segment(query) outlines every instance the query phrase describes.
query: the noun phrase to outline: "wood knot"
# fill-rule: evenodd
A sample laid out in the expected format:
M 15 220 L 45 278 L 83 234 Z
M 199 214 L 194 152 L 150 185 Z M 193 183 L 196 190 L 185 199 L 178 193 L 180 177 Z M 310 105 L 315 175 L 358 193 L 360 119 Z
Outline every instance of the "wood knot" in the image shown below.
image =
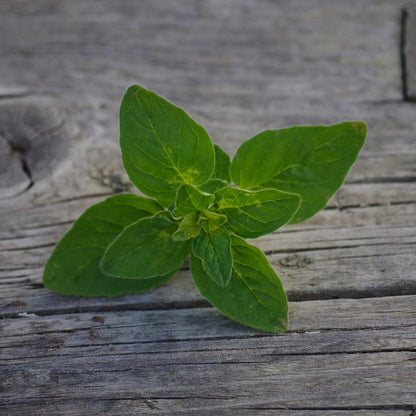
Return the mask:
M 0 194 L 2 199 L 9 198 L 24 192 L 31 188 L 35 182 L 45 175 L 50 173 L 57 163 L 65 157 L 70 144 L 70 133 L 62 110 L 58 108 L 52 100 L 45 98 L 25 97 L 21 98 L 4 99 L 0 104 Z
M 57 349 L 61 348 L 64 344 L 64 341 L 58 338 L 51 338 L 47 340 L 46 345 L 47 349 Z
M 280 265 L 284 266 L 285 267 L 289 267 L 302 268 L 313 263 L 315 261 L 311 258 L 306 256 L 295 254 L 294 255 L 288 256 L 279 261 Z

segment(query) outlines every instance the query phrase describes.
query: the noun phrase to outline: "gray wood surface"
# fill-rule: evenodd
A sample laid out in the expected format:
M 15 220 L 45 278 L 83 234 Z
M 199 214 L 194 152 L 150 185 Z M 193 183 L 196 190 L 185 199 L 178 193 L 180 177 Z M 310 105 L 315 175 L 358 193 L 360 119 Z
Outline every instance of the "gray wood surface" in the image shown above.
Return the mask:
M 400 19 L 402 2 L 391 0 L 346 1 L 313 0 L 309 1 L 231 0 L 116 1 L 82 0 L 52 2 L 45 0 L 1 0 L 0 11 L 0 415 L 164 415 L 405 416 L 416 415 L 416 103 L 402 101 L 400 57 Z M 66 297 L 42 288 L 42 268 L 54 245 L 84 209 L 114 192 L 133 191 L 121 166 L 118 144 L 118 107 L 125 88 L 132 83 L 140 83 L 187 109 L 227 151 L 234 153 L 241 142 L 262 130 L 311 123 L 332 123 L 345 119 L 364 119 L 368 125 L 368 138 L 363 151 L 341 190 L 332 198 L 326 209 L 307 221 L 255 240 L 281 277 L 290 299 L 290 329 L 285 335 L 271 335 L 243 327 L 222 316 L 203 299 L 193 285 L 188 263 L 171 282 L 143 294 L 109 298 Z

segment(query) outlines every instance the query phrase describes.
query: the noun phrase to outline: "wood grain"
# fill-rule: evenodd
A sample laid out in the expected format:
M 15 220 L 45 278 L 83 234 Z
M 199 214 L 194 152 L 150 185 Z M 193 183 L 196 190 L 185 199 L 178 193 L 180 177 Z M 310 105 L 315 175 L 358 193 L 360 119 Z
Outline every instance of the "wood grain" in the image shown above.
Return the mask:
M 398 0 L 341 1 L 319 0 L 304 1 L 234 0 L 117 1 L 75 0 L 68 2 L 1 0 L 0 5 L 0 321 L 0 413 L 10 415 L 204 415 L 363 416 L 410 416 L 416 413 L 416 331 L 416 188 L 415 103 L 402 101 L 399 41 L 401 4 Z M 255 240 L 281 277 L 290 299 L 290 331 L 278 336 L 255 331 L 234 323 L 209 306 L 193 286 L 188 262 L 170 283 L 139 295 L 87 298 L 63 296 L 44 289 L 41 280 L 43 266 L 57 241 L 88 206 L 116 192 L 134 191 L 122 169 L 118 144 L 118 107 L 125 88 L 134 82 L 146 86 L 186 109 L 225 150 L 234 153 L 242 141 L 263 130 L 297 124 L 334 123 L 344 119 L 363 119 L 369 124 L 366 145 L 344 184 L 322 212 L 306 222 Z

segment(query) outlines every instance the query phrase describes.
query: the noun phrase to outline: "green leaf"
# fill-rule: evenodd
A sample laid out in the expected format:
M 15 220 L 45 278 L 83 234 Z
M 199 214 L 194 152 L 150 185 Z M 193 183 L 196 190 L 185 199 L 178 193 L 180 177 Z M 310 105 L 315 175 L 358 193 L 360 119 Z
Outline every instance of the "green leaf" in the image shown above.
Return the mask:
M 45 267 L 43 278 L 44 285 L 52 290 L 66 294 L 87 296 L 104 295 L 108 296 L 129 293 L 141 292 L 167 281 L 176 271 L 144 281 L 115 278 L 102 273 L 99 266 L 100 261 L 107 247 L 127 225 L 138 220 L 155 214 L 163 208 L 153 200 L 132 194 L 119 194 L 110 197 L 105 200 L 90 207 L 82 214 L 56 246 Z
M 134 84 L 128 89 L 123 99 L 120 110 L 120 142 L 124 166 L 132 182 L 144 193 L 155 198 L 167 207 L 175 197 L 177 188 L 184 183 L 199 185 L 205 182 L 211 177 L 214 170 L 215 158 L 213 145 L 205 129 L 189 117 L 185 112 L 154 93 Z
M 231 179 L 230 174 L 230 164 L 231 166 L 230 156 L 218 145 L 214 143 L 215 157 L 215 163 L 214 178 L 221 179 L 230 184 Z
M 194 211 L 183 217 L 176 232 L 173 234 L 172 238 L 176 241 L 185 241 L 198 236 L 201 231 L 202 227 L 198 222 L 200 217 L 200 212 Z
M 221 226 L 226 223 L 227 219 L 226 215 L 215 213 L 217 212 L 206 211 L 206 210 L 201 213 L 198 223 L 203 227 L 203 229 L 207 232 L 212 232 L 219 228 Z
M 203 210 L 208 208 L 210 204 L 214 202 L 215 196 L 211 194 L 201 191 L 195 187 L 191 185 L 183 184 L 185 185 L 181 185 L 177 192 L 175 203 L 175 207 L 174 211 L 175 215 L 179 216 L 183 216 L 195 211 Z
M 177 231 L 178 223 L 174 221 L 167 212 L 163 212 L 152 217 L 142 219 L 131 224 L 123 230 L 115 240 L 110 245 L 105 252 L 101 262 L 101 270 L 105 273 L 109 275 L 135 279 L 145 279 L 165 274 L 178 269 L 190 252 L 190 241 L 176 241 L 172 239 L 173 234 Z
M 217 203 L 217 212 L 221 213 L 226 215 L 229 227 L 238 235 L 247 238 L 252 238 L 272 232 L 288 222 L 293 216 L 297 210 L 300 204 L 300 199 L 298 195 L 279 191 L 275 189 L 266 189 L 258 191 L 253 191 L 227 187 L 218 191 L 216 195 L 220 198 Z
M 273 188 L 293 193 L 299 194 L 302 200 L 300 208 L 292 219 L 291 223 L 298 223 L 310 217 L 323 208 L 329 199 L 341 185 L 349 169 L 356 159 L 360 150 L 363 145 L 366 133 L 366 124 L 360 121 L 353 121 L 340 123 L 328 126 L 296 126 L 280 130 L 270 130 L 263 132 L 242 144 L 238 150 L 232 162 L 231 172 L 234 182 L 243 188 Z
M 223 228 L 218 228 L 217 230 L 211 233 L 201 232 L 197 238 L 193 240 L 192 247 L 192 254 L 201 261 L 202 268 L 207 275 L 217 284 L 222 287 L 225 287 L 231 279 L 232 265 L 231 242 L 231 235 Z
M 242 239 L 232 236 L 232 245 L 233 267 L 231 280 L 226 287 L 221 287 L 212 280 L 204 269 L 202 261 L 193 254 L 191 263 L 193 278 L 202 295 L 212 304 L 227 316 L 243 324 L 259 329 L 277 333 L 286 331 L 288 320 L 288 307 L 285 293 L 279 278 L 273 270 L 262 252 L 257 248 L 247 243 Z

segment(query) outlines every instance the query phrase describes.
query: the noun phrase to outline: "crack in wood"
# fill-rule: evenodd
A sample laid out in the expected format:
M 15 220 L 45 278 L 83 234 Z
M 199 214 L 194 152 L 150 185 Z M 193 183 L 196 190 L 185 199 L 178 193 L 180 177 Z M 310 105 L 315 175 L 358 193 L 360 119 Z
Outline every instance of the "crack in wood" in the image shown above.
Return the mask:
M 0 250 L 0 252 L 8 252 L 19 251 L 36 250 L 36 249 L 52 247 L 56 245 L 56 242 L 51 242 L 49 243 L 41 244 L 33 246 L 19 247 L 4 249 Z
M 375 202 L 373 203 L 354 204 L 346 205 L 342 205 L 342 204 L 334 206 L 329 206 L 324 209 L 326 210 L 338 210 L 340 211 L 352 209 L 361 209 L 365 208 L 382 207 L 390 206 L 405 205 L 411 205 L 416 203 L 416 200 L 405 200 L 401 201 L 392 201 L 384 203 Z
M 408 13 L 406 8 L 401 9 L 400 24 L 400 45 L 399 49 L 400 53 L 401 73 L 402 92 L 403 100 L 407 101 L 409 97 L 408 98 L 407 81 L 407 66 L 406 51 L 405 53 L 406 47 L 406 29 L 408 17 Z
M 34 184 L 32 173 L 26 160 L 23 154 L 19 151 L 16 151 L 19 153 L 22 170 L 27 177 L 29 181 L 28 185 L 20 192 L 13 196 L 17 196 L 22 194 L 23 193 L 28 191 Z
M 401 10 L 400 25 L 400 55 L 401 73 L 402 91 L 403 101 L 416 101 L 416 9 L 414 5 L 409 5 L 409 6 Z
M 372 405 L 348 406 L 331 406 L 319 407 L 321 406 L 313 407 L 306 407 L 298 406 L 300 407 L 286 406 L 264 406 L 246 407 L 240 408 L 246 410 L 254 410 L 258 411 L 265 410 L 278 410 L 301 411 L 299 410 L 308 411 L 365 411 L 370 410 L 368 411 L 399 410 L 412 410 L 411 416 L 413 416 L 414 408 L 414 404 L 393 404 L 391 405 L 384 405 L 376 406 Z
M 23 227 L 21 227 L 21 230 L 36 230 L 46 228 L 55 227 L 65 225 L 71 225 L 75 222 L 75 218 L 74 220 L 71 220 L 59 221 L 51 223 L 43 224 L 39 224 L 35 226 Z M 23 238 L 27 238 L 24 236 L 20 237 Z M 0 239 L 1 241 L 1 237 Z
M 198 301 L 167 302 L 163 304 L 157 303 L 150 303 L 143 305 L 128 305 L 127 307 L 124 305 L 104 305 L 97 308 L 97 306 L 84 306 L 64 308 L 59 308 L 47 310 L 40 310 L 34 309 L 30 310 L 30 313 L 34 313 L 39 316 L 61 315 L 71 313 L 77 313 L 94 312 L 99 313 L 104 312 L 127 311 L 134 311 L 138 310 L 149 311 L 157 311 L 179 309 L 189 309 L 204 308 L 209 306 L 208 302 L 202 299 Z M 0 319 L 19 318 L 19 314 L 16 312 L 0 312 Z M 42 284 L 39 284 L 39 288 L 44 288 Z
M 109 352 L 105 353 L 100 351 L 100 356 L 133 356 L 137 358 L 139 356 L 161 356 L 175 352 L 170 350 L 162 351 L 158 350 L 152 351 L 147 351 L 121 352 L 116 347 L 132 346 L 142 344 L 154 344 L 155 348 L 159 348 L 161 344 L 166 343 L 166 340 L 159 340 L 151 342 L 144 342 L 138 341 L 134 342 L 114 343 L 101 343 L 93 342 L 83 344 L 65 346 L 64 341 L 58 338 L 52 338 L 46 342 L 47 349 L 59 349 L 58 354 L 48 354 L 48 357 L 77 357 L 81 350 L 84 358 L 97 356 L 97 346 L 101 349 L 109 348 Z M 213 365 L 256 364 L 268 362 L 267 357 L 273 358 L 284 357 L 306 357 L 366 355 L 373 355 L 391 353 L 415 353 L 416 349 L 408 348 L 381 348 L 377 349 L 354 351 L 301 352 L 289 352 L 263 353 L 254 360 L 230 359 L 223 361 L 214 360 L 210 361 L 199 361 L 193 360 L 188 362 L 184 360 L 180 362 L 166 363 L 160 365 L 176 366 L 189 365 Z M 191 349 L 186 350 L 186 354 L 223 352 L 223 349 Z M 183 344 L 198 341 L 201 339 L 175 339 L 170 343 Z M 21 343 L 17 344 L 8 344 L 7 347 L 0 347 L 0 349 L 21 347 Z M 12 362 L 17 359 L 13 357 L 11 358 L 3 358 L 1 362 Z M 221 341 L 226 340 L 223 338 L 207 338 L 206 341 Z M 39 355 L 30 356 L 24 355 L 23 359 L 34 359 L 39 358 Z M 91 347 L 94 351 L 89 355 L 86 350 Z M 234 337 L 229 340 L 236 340 L 242 338 Z M 68 351 L 73 349 L 73 353 Z M 62 350 L 68 350 L 67 353 Z
M 344 249 L 359 248 L 367 246 L 390 246 L 392 242 L 380 243 L 376 243 L 372 242 L 368 244 L 351 244 L 339 245 L 323 247 L 309 247 L 286 249 L 279 249 L 267 250 L 263 252 L 268 256 L 275 254 L 284 254 L 309 252 L 320 251 L 329 251 L 333 250 Z M 407 242 L 402 244 L 411 245 L 416 244 L 416 242 Z M 397 247 L 401 243 L 396 243 Z
M 193 342 L 210 341 L 254 340 L 265 340 L 269 338 L 274 338 L 282 336 L 271 333 L 260 332 L 262 333 L 239 334 L 227 335 L 214 335 L 206 334 L 196 337 L 189 336 L 181 338 L 158 338 L 148 340 L 144 339 L 132 341 L 116 342 L 118 341 L 104 342 L 92 344 L 90 342 L 85 346 L 116 346 L 141 344 L 145 345 L 158 344 L 193 343 Z M 312 335 L 328 333 L 345 333 L 369 331 L 373 334 L 381 333 L 398 329 L 402 330 L 406 329 L 411 333 L 416 327 L 414 323 L 408 324 L 399 323 L 394 326 L 356 326 L 348 328 L 323 328 L 315 329 L 311 327 L 307 330 L 289 330 L 285 332 L 284 336 L 302 335 Z M 130 330 L 136 328 L 137 325 L 109 325 L 108 324 L 89 327 L 84 327 L 67 329 L 37 330 L 35 328 L 27 335 L 31 337 L 36 336 L 58 335 L 62 337 L 66 335 L 87 332 L 92 329 L 103 330 Z M 2 339 L 18 339 L 22 337 L 21 333 L 17 334 L 9 334 Z M 83 343 L 79 345 L 66 345 L 65 348 L 75 348 L 82 347 Z M 409 352 L 415 352 L 414 348 L 397 349 Z M 385 350 L 373 350 L 383 352 L 397 352 L 384 349 Z M 192 351 L 209 351 L 206 349 L 195 349 Z M 258 346 L 253 349 L 260 350 L 263 348 Z M 203 310 L 212 309 L 214 308 L 199 308 Z M 37 315 L 35 319 L 46 315 Z M 348 351 L 338 351 L 337 353 L 345 353 Z M 124 312 L 132 312 L 130 309 Z M 360 351 L 354 351 L 351 353 L 356 353 Z M 320 353 L 309 353 L 316 355 Z M 136 313 L 142 311 L 132 311 Z M 148 326 L 152 327 L 153 323 Z M 216 349 L 208 349 L 211 351 Z M 301 353 L 303 355 L 308 353 Z M 164 352 L 159 350 L 158 352 Z
M 411 284 L 407 283 L 402 287 L 395 285 L 373 288 L 363 289 L 343 288 L 341 287 L 337 289 L 319 289 L 319 291 L 313 292 L 301 292 L 301 293 L 288 290 L 287 294 L 289 301 L 303 302 L 304 301 L 313 301 L 337 299 L 362 299 L 379 298 L 393 296 L 397 296 L 416 295 L 416 282 Z
M 389 177 L 391 178 L 383 177 L 368 178 L 353 180 L 349 180 L 344 183 L 349 184 L 382 184 L 405 183 L 411 183 L 416 182 L 416 176 L 404 176 L 400 177 Z
M 95 313 L 114 312 L 145 311 L 187 310 L 196 309 L 207 309 L 216 310 L 205 299 L 200 300 L 167 302 L 163 303 L 155 303 L 151 302 L 143 304 L 135 304 L 95 305 L 80 305 L 75 307 L 42 309 L 34 308 L 30 308 L 24 311 L 28 313 L 33 313 L 39 316 L 54 316 L 70 314 L 87 313 L 91 312 Z M 289 292 L 287 293 L 290 303 L 296 303 L 333 300 L 352 299 L 356 300 L 365 299 L 380 299 L 392 297 L 403 297 L 415 295 L 416 293 L 408 293 L 390 294 L 390 292 L 384 294 L 371 292 L 367 293 L 363 293 L 363 296 L 355 295 L 344 291 L 340 291 L 340 296 L 315 297 L 316 293 L 299 296 Z M 20 318 L 21 311 L 6 311 L 0 312 L 0 320 Z M 43 285 L 39 284 L 39 289 L 43 288 Z

